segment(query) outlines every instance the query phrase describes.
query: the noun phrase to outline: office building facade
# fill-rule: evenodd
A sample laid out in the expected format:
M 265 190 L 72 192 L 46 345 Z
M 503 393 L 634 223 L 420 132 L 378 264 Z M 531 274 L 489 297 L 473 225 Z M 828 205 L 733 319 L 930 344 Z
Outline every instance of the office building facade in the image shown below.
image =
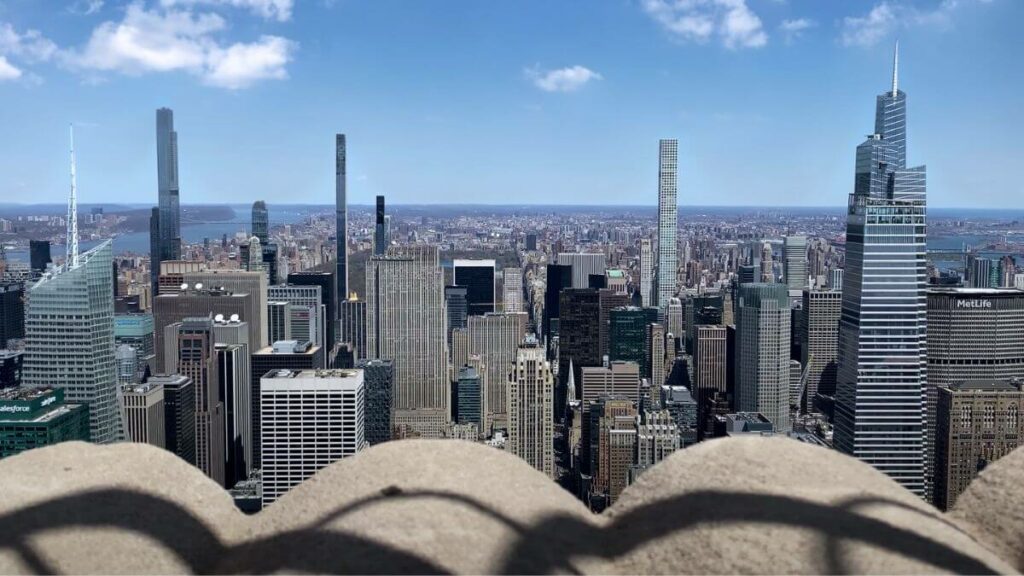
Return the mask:
M 195 393 L 193 383 L 189 377 L 178 374 L 170 375 L 157 375 L 150 378 L 145 384 L 162 387 L 164 399 L 165 448 L 192 465 L 196 464 L 195 421 Z
M 551 478 L 554 478 L 554 433 L 553 416 L 554 382 L 550 364 L 547 360 L 543 349 L 534 342 L 527 342 L 517 352 L 513 371 L 507 387 L 507 404 L 509 416 L 508 450 Z
M 495 270 L 496 264 L 494 260 L 479 260 L 455 259 L 453 265 L 453 281 L 456 286 L 466 286 L 467 310 L 468 316 L 480 315 L 495 312 L 496 296 Z
M 121 441 L 124 437 L 115 362 L 113 295 L 111 268 L 111 241 L 106 241 L 91 250 L 79 255 L 77 266 L 62 266 L 45 275 L 31 287 L 26 311 L 23 379 L 25 386 L 62 388 L 68 403 L 88 405 L 89 409 L 91 441 L 103 444 Z
M 818 393 L 829 395 L 835 394 L 837 370 L 838 336 L 842 305 L 842 292 L 838 290 L 819 290 L 803 289 L 803 305 L 799 313 L 802 317 L 799 336 L 801 355 L 801 363 L 807 371 L 807 376 L 804 395 L 801 401 L 804 410 L 808 412 L 815 411 L 815 400 Z
M 1024 443 L 1024 393 L 1021 381 L 991 380 L 974 380 L 938 388 L 936 406 L 935 463 L 935 505 L 941 510 L 949 510 L 975 477 L 986 467 Z
M 418 246 L 391 247 L 385 257 L 372 257 L 367 264 L 367 358 L 394 360 L 395 366 L 394 423 L 413 435 L 437 438 L 450 419 L 450 397 L 445 330 L 444 279 L 436 247 Z
M 663 312 L 670 298 L 675 296 L 677 283 L 678 257 L 677 237 L 678 231 L 677 181 L 678 141 L 674 139 L 664 139 L 659 141 L 658 208 L 658 258 L 657 281 L 657 299 L 655 303 Z M 660 319 L 664 320 L 664 311 Z
M 370 445 L 376 445 L 390 440 L 392 436 L 392 408 L 394 381 L 394 364 L 391 360 L 362 360 L 356 364 L 357 369 L 362 370 L 364 375 L 365 400 L 364 421 L 364 439 Z
M 523 301 L 523 281 L 521 268 L 505 268 L 503 271 L 503 285 L 502 312 L 509 313 L 525 312 Z
M 262 477 L 264 506 L 274 502 L 289 490 L 331 463 L 354 455 L 363 447 L 365 395 L 363 372 L 358 370 L 290 371 L 288 370 L 271 371 L 261 377 L 260 392 L 260 410 L 262 415 L 261 442 L 263 449 Z
M 162 448 L 166 448 L 166 410 L 163 385 L 153 382 L 126 386 L 123 390 L 124 416 L 127 441 L 148 444 Z
M 737 311 L 736 390 L 736 403 L 740 411 L 763 413 L 773 424 L 776 432 L 787 432 L 791 429 L 790 414 L 790 341 L 791 317 L 787 285 L 759 283 L 740 285 Z
M 877 96 L 875 133 L 857 148 L 855 186 L 848 207 L 842 313 L 840 322 L 834 438 L 835 448 L 869 463 L 915 493 L 925 496 L 924 427 L 924 398 L 927 379 L 927 291 L 925 167 L 906 168 L 906 95 L 899 87 L 894 69 L 892 90 Z
M 65 390 L 46 387 L 21 387 L 0 389 L 0 459 L 32 449 L 67 441 L 90 441 L 90 424 L 87 405 L 66 403 Z
M 790 290 L 803 290 L 808 284 L 807 236 L 785 236 L 783 252 L 783 277 Z

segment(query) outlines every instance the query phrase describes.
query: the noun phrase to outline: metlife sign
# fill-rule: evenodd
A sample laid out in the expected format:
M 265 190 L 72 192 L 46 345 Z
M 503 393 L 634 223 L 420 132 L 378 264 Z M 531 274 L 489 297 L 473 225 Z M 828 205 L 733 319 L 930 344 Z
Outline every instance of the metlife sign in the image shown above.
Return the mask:
M 961 300 L 957 299 L 955 305 L 957 309 L 991 309 L 993 306 L 992 300 L 982 299 Z

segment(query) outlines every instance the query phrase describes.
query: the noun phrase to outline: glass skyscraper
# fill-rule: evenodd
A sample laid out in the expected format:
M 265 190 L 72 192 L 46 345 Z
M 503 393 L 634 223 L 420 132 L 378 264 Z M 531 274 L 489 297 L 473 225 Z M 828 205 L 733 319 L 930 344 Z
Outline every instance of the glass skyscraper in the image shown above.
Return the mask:
M 26 346 L 22 380 L 26 386 L 62 388 L 68 403 L 85 404 L 89 406 L 90 438 L 97 443 L 110 443 L 123 440 L 124 435 L 119 400 L 115 358 L 111 244 L 109 240 L 80 255 L 77 266 L 62 266 L 45 275 L 30 288 L 26 316 Z
M 344 134 L 336 134 L 336 141 L 336 264 L 337 294 L 334 300 L 339 303 L 348 299 L 347 251 L 347 202 L 346 179 L 346 138 Z M 332 317 L 329 321 L 333 322 L 338 318 Z
M 158 210 L 153 212 L 156 222 L 151 222 L 151 276 L 154 296 L 158 291 L 158 280 L 161 261 L 180 259 L 180 245 L 181 241 L 180 224 L 177 133 L 174 129 L 172 109 L 161 108 L 156 111 L 157 145 L 158 195 Z
M 917 494 L 925 494 L 923 405 L 927 374 L 927 298 L 925 167 L 906 168 L 906 94 L 898 89 L 897 61 L 894 61 L 892 89 L 877 97 L 875 133 L 857 148 L 855 188 L 849 199 L 846 256 L 839 338 L 834 443 L 837 449 L 869 463 Z
M 676 294 L 676 275 L 678 266 L 677 245 L 678 212 L 677 201 L 677 177 L 678 141 L 674 139 L 664 139 L 659 141 L 658 220 L 658 239 L 657 298 L 656 304 L 661 311 L 661 317 L 663 321 L 669 299 Z

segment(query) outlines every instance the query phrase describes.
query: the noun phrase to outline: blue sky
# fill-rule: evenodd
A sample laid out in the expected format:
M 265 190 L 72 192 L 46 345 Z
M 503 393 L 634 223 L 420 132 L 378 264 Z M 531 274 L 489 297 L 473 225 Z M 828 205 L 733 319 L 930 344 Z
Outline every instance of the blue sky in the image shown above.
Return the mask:
M 1024 87 L 1024 36 L 1019 32 L 1024 6 L 1019 0 L 402 0 L 0 0 L 0 202 L 60 202 L 67 196 L 67 123 L 76 122 L 81 201 L 156 202 L 155 108 L 173 107 L 179 137 L 182 202 L 333 202 L 333 134 L 348 135 L 350 202 L 369 204 L 377 193 L 394 203 L 655 204 L 658 137 L 680 139 L 680 203 L 688 205 L 843 205 L 853 183 L 854 148 L 873 127 L 874 96 L 889 86 L 892 42 L 901 39 L 901 81 L 909 99 L 909 162 L 928 164 L 930 203 L 942 207 L 1020 207 L 1024 202 L 1021 92 Z

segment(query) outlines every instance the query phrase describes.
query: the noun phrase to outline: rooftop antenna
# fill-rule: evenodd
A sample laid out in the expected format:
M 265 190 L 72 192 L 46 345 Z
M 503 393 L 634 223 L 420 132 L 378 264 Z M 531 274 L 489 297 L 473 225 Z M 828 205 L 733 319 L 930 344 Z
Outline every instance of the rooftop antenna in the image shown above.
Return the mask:
M 895 43 L 893 66 L 892 91 L 892 97 L 897 99 L 898 89 L 898 65 L 899 43 L 898 38 Z
M 70 166 L 71 188 L 68 206 L 67 227 L 66 254 L 66 266 L 70 268 L 79 266 L 79 249 L 77 215 L 77 195 L 76 172 L 76 164 L 74 148 L 74 139 L 73 124 L 71 124 L 69 129 L 70 135 Z

